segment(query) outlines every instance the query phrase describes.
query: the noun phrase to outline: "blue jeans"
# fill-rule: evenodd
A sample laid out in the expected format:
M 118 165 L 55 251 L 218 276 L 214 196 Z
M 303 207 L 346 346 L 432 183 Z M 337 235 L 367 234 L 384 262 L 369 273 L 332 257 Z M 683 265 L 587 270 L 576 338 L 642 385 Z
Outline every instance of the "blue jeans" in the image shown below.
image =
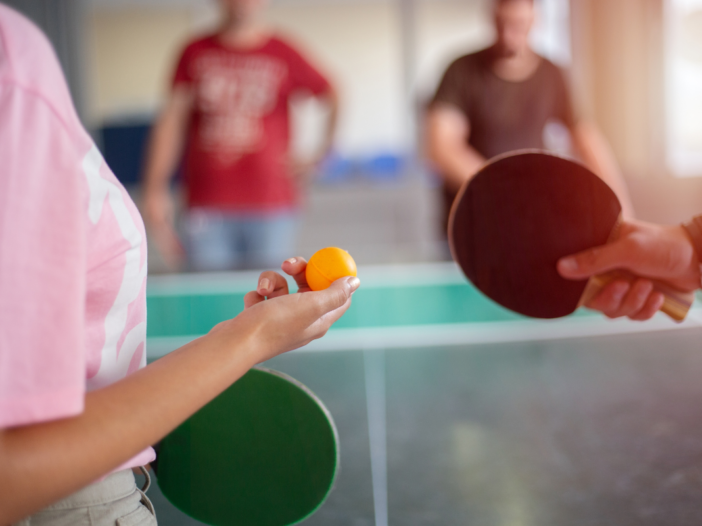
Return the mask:
M 193 208 L 187 214 L 184 221 L 184 239 L 187 253 L 189 269 L 193 271 L 218 271 L 248 269 L 278 269 L 284 260 L 294 256 L 299 219 L 297 213 L 293 211 L 251 213 L 229 212 L 206 208 Z

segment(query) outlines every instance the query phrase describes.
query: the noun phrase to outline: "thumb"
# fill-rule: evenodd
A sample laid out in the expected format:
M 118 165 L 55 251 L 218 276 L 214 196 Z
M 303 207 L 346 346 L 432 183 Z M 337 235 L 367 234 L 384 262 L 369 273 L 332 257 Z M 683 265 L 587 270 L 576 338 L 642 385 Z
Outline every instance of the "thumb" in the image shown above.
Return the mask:
M 583 279 L 618 268 L 625 267 L 629 255 L 624 244 L 620 242 L 616 242 L 584 251 L 577 254 L 565 257 L 559 260 L 557 264 L 557 270 L 562 277 L 575 280 L 579 279 Z
M 347 303 L 353 293 L 360 285 L 360 280 L 356 277 L 340 278 L 333 282 L 327 289 L 314 293 L 317 297 L 318 312 L 317 313 L 319 317 L 342 307 Z

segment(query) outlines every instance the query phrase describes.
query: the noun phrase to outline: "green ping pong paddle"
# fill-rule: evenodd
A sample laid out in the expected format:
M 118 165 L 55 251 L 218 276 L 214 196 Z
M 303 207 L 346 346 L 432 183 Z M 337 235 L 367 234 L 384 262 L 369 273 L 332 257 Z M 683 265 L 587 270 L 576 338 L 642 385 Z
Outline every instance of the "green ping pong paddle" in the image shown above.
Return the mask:
M 157 475 L 159 487 L 168 500 L 186 514 L 204 523 L 216 526 L 232 525 L 279 526 L 296 524 L 313 514 L 322 504 L 332 489 L 339 463 L 338 436 L 332 417 L 320 400 L 306 387 L 287 375 L 262 368 L 254 368 L 228 389 L 177 428 L 159 444 Z

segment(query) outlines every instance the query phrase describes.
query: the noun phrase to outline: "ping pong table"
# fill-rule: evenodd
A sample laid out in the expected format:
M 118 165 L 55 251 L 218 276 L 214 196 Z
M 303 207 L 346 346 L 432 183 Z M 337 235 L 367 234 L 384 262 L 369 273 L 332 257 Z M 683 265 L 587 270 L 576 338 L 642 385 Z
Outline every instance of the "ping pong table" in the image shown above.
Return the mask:
M 310 387 L 326 404 L 336 421 L 341 445 L 341 470 L 334 490 L 317 514 L 304 522 L 308 525 L 496 525 L 702 525 L 702 309 L 696 303 L 686 322 L 677 325 L 661 314 L 647 323 L 613 320 L 583 309 L 566 319 L 545 321 L 522 318 L 490 302 L 471 286 L 452 263 L 367 267 L 358 269 L 362 284 L 348 313 L 319 341 L 267 362 L 266 366 L 288 373 Z M 151 361 L 208 331 L 215 324 L 240 312 L 244 294 L 254 287 L 259 273 L 238 273 L 149 277 L 147 352 Z M 150 492 L 163 524 L 199 524 L 168 505 L 156 488 Z

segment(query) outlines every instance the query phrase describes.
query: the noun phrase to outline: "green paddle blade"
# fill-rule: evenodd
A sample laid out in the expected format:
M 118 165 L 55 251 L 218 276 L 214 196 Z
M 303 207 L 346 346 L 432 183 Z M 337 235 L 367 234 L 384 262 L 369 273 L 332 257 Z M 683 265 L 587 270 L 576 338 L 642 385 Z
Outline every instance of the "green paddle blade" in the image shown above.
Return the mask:
M 310 390 L 287 375 L 258 368 L 250 371 L 217 398 L 204 407 L 165 438 L 160 445 L 158 468 L 158 484 L 169 501 L 192 518 L 214 526 L 236 525 L 249 526 L 282 526 L 298 523 L 313 514 L 321 505 L 331 490 L 337 472 L 339 451 L 336 429 L 329 412 Z

